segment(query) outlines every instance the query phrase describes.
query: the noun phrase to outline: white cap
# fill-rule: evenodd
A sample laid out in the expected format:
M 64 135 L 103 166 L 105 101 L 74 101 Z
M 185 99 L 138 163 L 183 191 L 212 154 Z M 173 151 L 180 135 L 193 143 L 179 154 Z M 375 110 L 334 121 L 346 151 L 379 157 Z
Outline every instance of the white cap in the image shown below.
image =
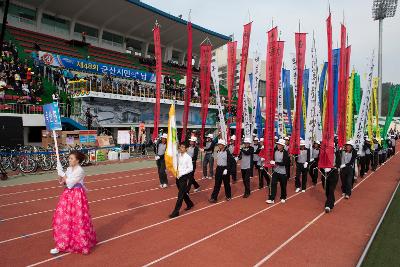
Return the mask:
M 163 133 L 161 137 L 162 138 L 163 138 L 167 139 L 168 137 L 169 136 L 165 133 Z
M 354 146 L 354 142 L 352 140 L 348 140 L 345 144 L 345 145 L 349 145 Z
M 289 137 L 284 137 L 284 140 L 289 140 Z
M 251 143 L 251 139 L 249 138 L 245 138 L 244 141 L 244 143 L 249 143 L 250 144 Z
M 210 138 L 212 139 L 213 138 L 213 134 L 209 134 L 205 137 Z
M 259 142 L 260 140 L 260 142 L 264 142 L 264 138 L 260 138 Z
M 300 146 L 305 146 L 306 144 L 307 143 L 303 140 L 300 140 Z
M 278 137 L 276 136 L 273 137 L 275 138 L 273 139 L 278 140 Z
M 197 138 L 198 137 L 192 136 L 189 141 L 193 142 L 197 142 Z
M 258 137 L 256 137 L 252 140 L 256 141 L 259 141 Z
M 257 134 L 253 133 L 252 135 L 253 137 L 257 136 Z
M 217 144 L 219 145 L 223 145 L 226 146 L 226 144 L 225 140 L 221 139 L 219 139 Z
M 320 141 L 316 140 L 313 142 L 319 145 L 321 144 Z
M 230 137 L 232 138 L 230 139 L 235 141 L 236 140 L 236 136 L 234 135 L 233 135 Z
M 285 144 L 285 140 L 284 139 L 280 139 L 275 143 L 278 144 L 283 145 L 284 147 Z

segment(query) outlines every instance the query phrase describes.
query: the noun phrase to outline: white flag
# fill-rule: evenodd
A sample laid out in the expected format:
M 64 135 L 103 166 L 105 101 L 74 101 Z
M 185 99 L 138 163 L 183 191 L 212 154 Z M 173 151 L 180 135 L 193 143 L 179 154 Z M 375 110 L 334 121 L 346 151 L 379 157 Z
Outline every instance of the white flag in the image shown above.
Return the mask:
M 221 136 L 223 140 L 227 141 L 226 138 L 227 129 L 226 128 L 225 119 L 223 111 L 223 107 L 221 103 L 219 88 L 219 84 L 218 67 L 216 60 L 214 60 L 211 64 L 211 73 L 214 85 L 215 94 L 217 106 L 218 107 L 219 127 L 221 131 Z

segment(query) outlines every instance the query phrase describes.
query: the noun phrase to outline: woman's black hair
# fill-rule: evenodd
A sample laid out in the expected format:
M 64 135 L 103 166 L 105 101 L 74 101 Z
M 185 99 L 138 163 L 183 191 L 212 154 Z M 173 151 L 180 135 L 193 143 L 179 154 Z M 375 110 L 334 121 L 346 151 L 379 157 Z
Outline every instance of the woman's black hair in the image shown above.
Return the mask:
M 85 159 L 86 158 L 85 154 L 81 153 L 83 152 L 77 151 L 76 150 L 71 152 L 70 151 L 70 155 L 74 155 L 75 157 L 79 162 L 80 163 L 82 163 Z

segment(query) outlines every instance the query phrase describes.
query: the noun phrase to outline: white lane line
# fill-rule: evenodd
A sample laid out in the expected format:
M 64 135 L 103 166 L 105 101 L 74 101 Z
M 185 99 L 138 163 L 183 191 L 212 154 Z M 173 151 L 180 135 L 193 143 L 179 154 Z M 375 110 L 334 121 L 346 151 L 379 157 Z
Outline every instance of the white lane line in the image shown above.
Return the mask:
M 100 176 L 103 175 L 111 174 L 122 173 L 126 172 L 126 173 L 138 170 L 141 170 L 154 168 L 156 168 L 152 166 L 150 167 L 145 167 L 136 169 L 119 171 L 111 172 L 96 174 L 87 175 L 86 177 Z M 0 186 L 0 189 L 5 188 L 9 188 L 13 187 L 24 186 L 33 184 L 37 184 L 54 181 L 54 179 L 51 179 L 47 180 L 34 182 L 30 182 L 21 184 L 11 185 Z M 95 165 L 92 167 L 100 166 L 104 166 L 102 165 Z M 32 174 L 33 177 L 36 174 Z M 16 179 L 18 179 L 17 177 Z
M 170 253 L 152 261 L 142 266 L 146 267 L 153 265 L 162 261 L 189 248 L 194 246 L 209 239 L 234 227 L 255 217 L 271 209 L 276 206 L 281 204 L 281 202 L 279 202 L 269 206 L 268 207 L 257 212 L 252 214 L 251 215 L 225 227 L 200 239 Z M 303 193 L 299 192 L 294 194 L 287 198 L 287 200 L 288 200 L 301 194 Z M 307 191 L 310 189 L 315 187 L 316 186 L 311 186 L 306 189 Z M 320 182 L 316 184 L 320 184 L 322 182 Z
M 326 212 L 322 212 L 311 221 L 308 223 L 302 228 L 270 253 L 253 266 L 255 267 L 259 267 L 265 263 L 278 252 L 289 243 L 297 237 L 313 224 L 322 217 L 325 213 Z M 355 186 L 354 185 L 354 190 L 370 177 L 371 177 L 371 175 L 377 172 L 383 165 L 380 165 L 375 172 L 372 172 L 363 179 Z M 335 203 L 336 206 L 340 201 L 344 199 L 342 195 Z M 392 156 L 386 163 L 390 161 L 390 160 L 394 158 Z M 398 151 L 396 154 L 397 155 Z
M 217 206 L 227 202 L 223 200 L 214 204 L 211 204 L 202 208 L 183 214 L 177 217 L 172 219 L 168 219 L 146 226 L 142 228 L 131 231 L 102 241 L 97 244 L 96 246 L 107 243 L 114 240 L 118 239 L 149 229 L 163 224 L 169 222 L 177 220 L 198 212 Z M 37 266 L 47 262 L 49 262 L 59 258 L 64 257 L 71 254 L 72 253 L 65 253 L 33 264 L 29 265 L 28 266 L 28 267 L 33 266 Z M 239 195 L 237 196 L 232 198 L 232 200 L 243 197 L 241 196 L 243 195 Z M 265 189 L 266 188 L 261 189 L 256 189 L 250 192 L 262 191 L 261 190 Z M 206 189 L 209 190 L 213 189 L 213 187 Z M 203 190 L 199 192 L 197 193 L 200 193 L 207 190 Z M 254 176 L 254 178 L 258 177 L 259 176 Z M 176 196 L 175 198 L 172 199 L 176 199 Z M 19 239 L 21 238 L 16 238 Z
M 95 217 L 91 219 L 94 220 L 111 216 L 135 210 L 144 207 L 146 207 L 154 205 L 171 200 L 178 198 L 176 197 L 172 197 L 174 198 L 170 198 L 159 201 L 154 202 L 126 209 Z M 52 230 L 52 228 L 48 228 L 50 229 L 42 230 L 37 232 L 26 234 L 16 237 L 13 238 L 0 241 L 0 244 L 7 243 L 24 238 L 25 238 L 48 232 Z M 210 188 L 202 189 L 201 191 L 194 193 L 196 192 L 194 192 L 190 194 L 195 194 L 199 193 L 213 189 L 213 187 L 208 187 Z M 155 189 L 159 189 L 161 188 L 157 188 Z M 200 180 L 203 179 L 202 177 Z
M 8 193 L 2 194 L 0 194 L 0 196 L 9 196 L 18 194 L 27 193 L 38 191 L 48 190 L 57 188 L 61 188 L 64 186 L 58 185 L 57 186 L 53 186 L 41 188 L 34 189 L 21 191 Z M 109 181 L 127 178 L 139 176 L 140 176 L 144 174 L 133 174 L 135 175 L 117 176 L 119 177 L 108 178 L 96 180 L 90 181 L 92 180 L 86 181 L 85 180 L 85 184 L 89 184 L 98 182 Z M 158 172 L 151 172 L 147 174 L 155 174 Z M 54 180 L 55 182 L 57 181 L 55 180 Z

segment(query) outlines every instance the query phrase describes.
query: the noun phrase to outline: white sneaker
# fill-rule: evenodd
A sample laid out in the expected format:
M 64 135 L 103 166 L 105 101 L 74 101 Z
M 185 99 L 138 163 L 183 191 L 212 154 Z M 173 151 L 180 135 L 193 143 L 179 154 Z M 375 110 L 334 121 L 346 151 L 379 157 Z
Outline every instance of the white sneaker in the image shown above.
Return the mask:
M 55 255 L 59 253 L 59 250 L 56 248 L 54 248 L 50 250 L 50 254 Z
M 198 188 L 196 188 L 195 187 L 194 192 L 199 192 L 201 190 L 199 186 Z
M 207 178 L 211 180 L 214 178 L 211 176 L 209 177 Z
M 345 195 L 345 193 L 342 193 L 343 198 Z
M 268 200 L 270 199 L 266 200 L 266 203 L 270 204 L 274 204 L 274 200 Z
M 325 207 L 325 213 L 329 213 L 331 210 L 329 207 Z
M 300 191 L 303 193 L 306 191 L 304 190 Z
M 159 185 L 160 188 L 164 188 L 164 185 L 162 184 Z
M 300 188 L 296 188 L 295 192 L 298 193 L 300 190 Z
M 287 201 L 285 199 L 281 199 L 281 203 L 285 203 Z
M 345 195 L 345 199 L 349 199 L 350 197 L 351 196 Z
M 163 184 L 163 188 L 167 188 L 169 186 L 167 184 Z

